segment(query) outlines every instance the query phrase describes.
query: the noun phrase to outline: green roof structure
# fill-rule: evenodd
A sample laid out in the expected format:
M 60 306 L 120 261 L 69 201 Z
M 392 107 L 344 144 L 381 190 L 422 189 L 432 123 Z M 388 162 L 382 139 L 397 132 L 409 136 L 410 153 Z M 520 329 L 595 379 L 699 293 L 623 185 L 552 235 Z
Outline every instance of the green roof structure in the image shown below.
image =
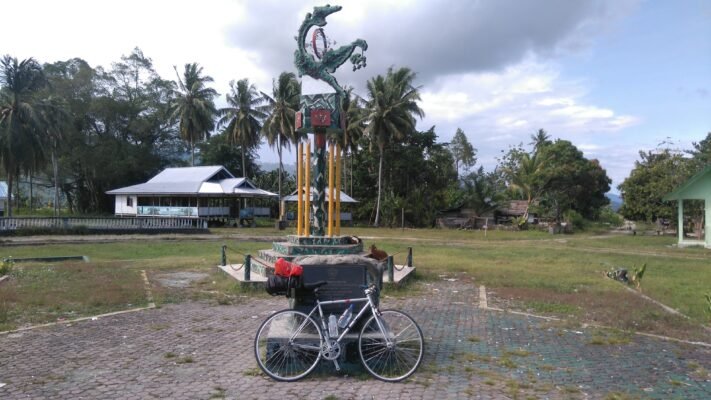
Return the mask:
M 707 234 L 711 228 L 711 164 L 693 176 L 683 184 L 679 188 L 663 197 L 663 201 L 672 201 L 676 200 L 678 204 L 678 244 L 680 247 L 691 246 L 703 246 L 707 248 L 711 248 L 711 236 Z M 685 238 L 684 231 L 684 205 L 683 207 L 684 200 L 703 200 L 705 212 L 704 215 L 704 236 L 703 240 L 692 240 Z

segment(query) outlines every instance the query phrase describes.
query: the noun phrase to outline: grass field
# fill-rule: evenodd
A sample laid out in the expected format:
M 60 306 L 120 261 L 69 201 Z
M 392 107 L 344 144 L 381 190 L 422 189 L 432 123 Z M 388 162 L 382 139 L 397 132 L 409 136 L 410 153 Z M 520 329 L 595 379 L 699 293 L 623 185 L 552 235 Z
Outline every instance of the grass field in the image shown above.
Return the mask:
M 709 341 L 709 333 L 700 327 L 711 320 L 704 295 L 711 290 L 711 251 L 697 248 L 681 249 L 674 247 L 675 238 L 658 236 L 550 235 L 541 232 L 463 231 L 346 228 L 342 233 L 363 237 L 367 246 L 373 243 L 395 256 L 396 263 L 404 263 L 408 247 L 412 247 L 419 276 L 425 279 L 439 279 L 444 275 L 487 287 L 493 303 L 504 307 L 561 317 L 582 323 L 594 323 L 625 329 Z M 28 257 L 70 255 L 87 255 L 92 261 L 86 264 L 53 264 L 54 271 L 82 268 L 73 276 L 69 275 L 62 282 L 81 282 L 78 276 L 91 276 L 116 289 L 102 289 L 108 300 L 91 299 L 85 288 L 69 286 L 68 290 L 52 292 L 53 303 L 62 304 L 55 313 L 43 302 L 21 300 L 35 295 L 27 288 L 30 274 L 42 275 L 46 265 L 16 264 L 22 272 L 0 287 L 0 329 L 56 319 L 68 307 L 77 315 L 146 303 L 139 270 L 146 270 L 154 286 L 157 302 L 180 301 L 189 298 L 209 298 L 221 303 L 233 303 L 243 296 L 263 295 L 255 292 L 244 293 L 231 281 L 215 272 L 214 266 L 220 262 L 220 248 L 223 243 L 229 245 L 228 258 L 231 263 L 241 262 L 242 253 L 256 254 L 257 250 L 269 247 L 269 243 L 253 241 L 260 236 L 282 236 L 291 232 L 264 228 L 251 229 L 217 229 L 207 241 L 186 239 L 125 241 L 109 243 L 61 244 L 2 247 L 0 256 Z M 645 263 L 648 268 L 641 285 L 643 293 L 689 316 L 689 320 L 669 314 L 657 306 L 624 289 L 622 285 L 603 276 L 610 268 L 640 266 Z M 153 278 L 156 274 L 173 271 L 196 271 L 206 275 L 186 289 L 176 290 L 159 287 Z M 73 292 L 86 293 L 78 297 L 87 301 L 71 300 Z M 43 280 L 45 285 L 54 286 L 56 281 L 52 278 Z M 41 291 L 42 284 L 36 284 L 34 290 Z M 98 286 L 88 283 L 89 288 Z

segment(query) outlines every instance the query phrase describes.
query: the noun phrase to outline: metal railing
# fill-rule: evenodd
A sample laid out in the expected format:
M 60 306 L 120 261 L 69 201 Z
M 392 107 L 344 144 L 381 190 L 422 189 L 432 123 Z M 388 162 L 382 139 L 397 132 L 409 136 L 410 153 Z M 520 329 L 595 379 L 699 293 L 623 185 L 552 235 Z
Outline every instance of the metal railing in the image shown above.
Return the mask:
M 168 230 L 191 229 L 203 229 L 207 227 L 207 223 L 204 219 L 174 217 L 170 218 L 141 217 L 131 218 L 107 217 L 1 217 L 0 222 L 0 231 L 12 231 L 20 229 L 57 229 L 61 230 L 80 229 L 84 228 L 90 230 Z

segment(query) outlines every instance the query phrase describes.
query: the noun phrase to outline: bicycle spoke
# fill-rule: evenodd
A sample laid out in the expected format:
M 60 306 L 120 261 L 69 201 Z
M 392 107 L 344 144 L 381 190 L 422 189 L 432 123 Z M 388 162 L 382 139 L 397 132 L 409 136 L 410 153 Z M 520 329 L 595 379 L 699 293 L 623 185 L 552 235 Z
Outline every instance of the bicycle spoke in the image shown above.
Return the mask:
M 299 379 L 313 370 L 320 359 L 321 339 L 320 331 L 314 321 L 303 313 L 291 310 L 287 310 L 275 314 L 268 318 L 259 329 L 255 343 L 255 353 L 259 365 L 265 373 L 275 379 L 291 381 Z
M 406 315 L 397 311 L 383 311 L 378 321 L 375 316 L 369 319 L 362 329 L 359 341 L 359 350 L 362 362 L 368 371 L 378 378 L 387 381 L 399 381 L 412 374 L 421 361 L 423 352 L 423 341 L 421 333 L 415 322 Z M 384 327 L 385 333 L 379 328 Z

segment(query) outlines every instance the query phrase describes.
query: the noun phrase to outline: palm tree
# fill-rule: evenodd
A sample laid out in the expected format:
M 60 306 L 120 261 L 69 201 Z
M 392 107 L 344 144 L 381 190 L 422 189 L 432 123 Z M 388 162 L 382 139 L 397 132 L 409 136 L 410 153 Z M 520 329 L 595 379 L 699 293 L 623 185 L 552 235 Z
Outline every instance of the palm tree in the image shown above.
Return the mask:
M 220 118 L 218 122 L 218 127 L 225 126 L 225 132 L 233 143 L 239 143 L 241 148 L 242 162 L 242 175 L 247 178 L 246 163 L 246 154 L 258 146 L 260 141 L 260 131 L 262 127 L 262 122 L 267 115 L 262 106 L 265 100 L 259 93 L 254 85 L 250 85 L 248 79 L 243 79 L 236 82 L 230 81 L 231 93 L 225 96 L 228 106 L 217 111 Z
M 378 193 L 374 225 L 379 226 L 382 185 L 382 173 L 383 159 L 385 147 L 394 142 L 405 138 L 409 133 L 415 129 L 415 116 L 423 117 L 424 113 L 419 107 L 417 103 L 420 99 L 419 88 L 412 86 L 416 74 L 409 69 L 404 67 L 394 71 L 392 67 L 388 69 L 387 76 L 378 75 L 367 82 L 367 89 L 369 97 L 366 106 L 366 120 L 368 124 L 364 133 L 371 137 L 371 142 L 378 146 L 379 154 L 378 183 Z
M 347 96 L 342 102 L 342 111 L 346 121 L 345 129 L 342 134 L 332 134 L 330 139 L 341 146 L 344 152 L 344 156 L 343 160 L 344 166 L 343 170 L 345 177 L 346 173 L 347 154 L 352 154 L 357 152 L 360 139 L 363 137 L 366 125 L 365 120 L 366 115 L 363 106 L 364 100 L 359 96 L 353 92 L 353 88 L 346 88 L 345 92 Z M 351 156 L 351 178 L 350 193 L 352 193 L 352 175 L 353 161 Z M 346 182 L 344 178 L 344 187 Z
M 60 208 L 59 205 L 59 168 L 58 151 L 65 136 L 63 131 L 69 127 L 69 116 L 66 111 L 67 107 L 66 103 L 61 99 L 50 97 L 45 101 L 45 106 L 42 113 L 46 122 L 46 136 L 47 142 L 50 148 L 50 152 L 53 175 L 54 187 L 54 198 L 53 202 L 54 208 L 54 215 L 58 217 Z
M 528 143 L 534 146 L 534 151 L 538 151 L 541 147 L 551 143 L 550 139 L 550 135 L 543 129 L 539 129 L 536 134 L 532 134 L 530 137 L 532 142 Z
M 540 197 L 545 188 L 545 184 L 542 179 L 542 173 L 544 166 L 543 159 L 536 153 L 531 154 L 526 153 L 522 153 L 518 161 L 517 169 L 508 169 L 504 171 L 507 177 L 511 189 L 519 192 L 527 203 L 522 220 L 524 224 L 527 221 L 531 204 Z
M 36 98 L 37 92 L 47 84 L 40 64 L 32 58 L 26 59 L 20 62 L 16 58 L 5 55 L 0 62 L 0 159 L 8 176 L 8 216 L 12 216 L 12 205 L 11 198 L 12 194 L 13 178 L 19 176 L 20 170 L 27 170 L 40 164 L 44 157 L 44 142 L 43 137 L 45 122 L 40 111 L 41 105 Z
M 278 190 L 280 202 L 282 197 L 282 178 L 283 172 L 282 151 L 285 146 L 288 150 L 292 141 L 297 142 L 294 125 L 295 125 L 295 115 L 299 107 L 301 86 L 294 73 L 282 72 L 277 79 L 273 81 L 272 97 L 262 93 L 263 96 L 267 103 L 268 114 L 263 126 L 263 133 L 271 149 L 276 146 L 279 159 Z
M 191 166 L 195 165 L 194 155 L 196 142 L 206 139 L 214 128 L 214 117 L 217 111 L 213 100 L 218 94 L 215 89 L 206 86 L 208 82 L 213 82 L 213 77 L 202 75 L 203 69 L 197 63 L 185 64 L 182 80 L 175 66 L 180 91 L 172 110 L 172 117 L 179 120 L 179 130 L 181 138 L 189 143 L 191 150 Z

